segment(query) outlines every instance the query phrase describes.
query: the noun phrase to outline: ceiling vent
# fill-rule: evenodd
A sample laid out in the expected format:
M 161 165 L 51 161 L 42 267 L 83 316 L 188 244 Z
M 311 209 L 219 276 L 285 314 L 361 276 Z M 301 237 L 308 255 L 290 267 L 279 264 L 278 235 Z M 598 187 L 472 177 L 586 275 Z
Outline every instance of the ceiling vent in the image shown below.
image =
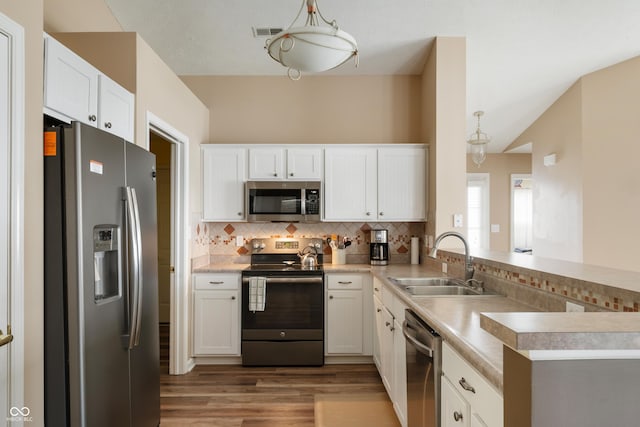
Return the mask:
M 252 29 L 254 37 L 269 37 L 275 35 L 279 33 L 283 30 L 282 28 L 270 27 L 259 27 L 261 28 L 252 27 Z

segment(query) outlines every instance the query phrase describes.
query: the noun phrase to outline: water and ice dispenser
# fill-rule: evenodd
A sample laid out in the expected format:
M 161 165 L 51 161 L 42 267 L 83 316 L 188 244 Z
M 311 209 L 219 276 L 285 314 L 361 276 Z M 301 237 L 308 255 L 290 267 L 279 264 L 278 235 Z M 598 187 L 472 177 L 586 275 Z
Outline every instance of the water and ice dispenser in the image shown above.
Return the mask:
M 121 290 L 122 274 L 121 263 L 120 228 L 116 225 L 99 225 L 94 227 L 93 236 L 94 268 L 94 299 L 96 303 L 106 302 L 110 299 L 121 296 Z

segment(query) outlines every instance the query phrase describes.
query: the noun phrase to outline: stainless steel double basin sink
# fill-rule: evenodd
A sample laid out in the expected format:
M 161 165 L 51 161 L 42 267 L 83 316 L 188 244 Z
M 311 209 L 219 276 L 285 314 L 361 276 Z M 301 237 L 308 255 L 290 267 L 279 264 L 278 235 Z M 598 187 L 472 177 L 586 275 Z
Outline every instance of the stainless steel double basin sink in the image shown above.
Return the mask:
M 467 284 L 462 280 L 453 278 L 443 277 L 387 277 L 390 281 L 404 292 L 412 296 L 469 296 L 496 295 L 481 288 L 471 286 Z

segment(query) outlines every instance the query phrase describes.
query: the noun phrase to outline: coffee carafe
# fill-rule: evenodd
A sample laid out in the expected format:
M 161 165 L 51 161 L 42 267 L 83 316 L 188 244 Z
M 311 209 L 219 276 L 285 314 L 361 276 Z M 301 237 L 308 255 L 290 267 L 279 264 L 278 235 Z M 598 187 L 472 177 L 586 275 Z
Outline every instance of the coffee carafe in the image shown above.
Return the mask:
M 376 230 L 371 230 L 370 239 L 370 265 L 387 265 L 389 257 L 388 238 L 388 231 L 385 229 L 380 229 Z

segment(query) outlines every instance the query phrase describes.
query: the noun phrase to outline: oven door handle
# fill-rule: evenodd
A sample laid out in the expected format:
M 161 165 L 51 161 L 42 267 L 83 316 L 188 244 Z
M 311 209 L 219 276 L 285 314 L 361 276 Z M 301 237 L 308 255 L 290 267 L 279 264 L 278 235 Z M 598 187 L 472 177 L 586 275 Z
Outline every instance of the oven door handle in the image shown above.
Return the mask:
M 322 284 L 324 279 L 320 276 L 321 277 L 273 277 L 265 276 L 267 285 L 272 284 Z M 249 283 L 250 277 L 246 276 L 242 278 L 242 283 Z

